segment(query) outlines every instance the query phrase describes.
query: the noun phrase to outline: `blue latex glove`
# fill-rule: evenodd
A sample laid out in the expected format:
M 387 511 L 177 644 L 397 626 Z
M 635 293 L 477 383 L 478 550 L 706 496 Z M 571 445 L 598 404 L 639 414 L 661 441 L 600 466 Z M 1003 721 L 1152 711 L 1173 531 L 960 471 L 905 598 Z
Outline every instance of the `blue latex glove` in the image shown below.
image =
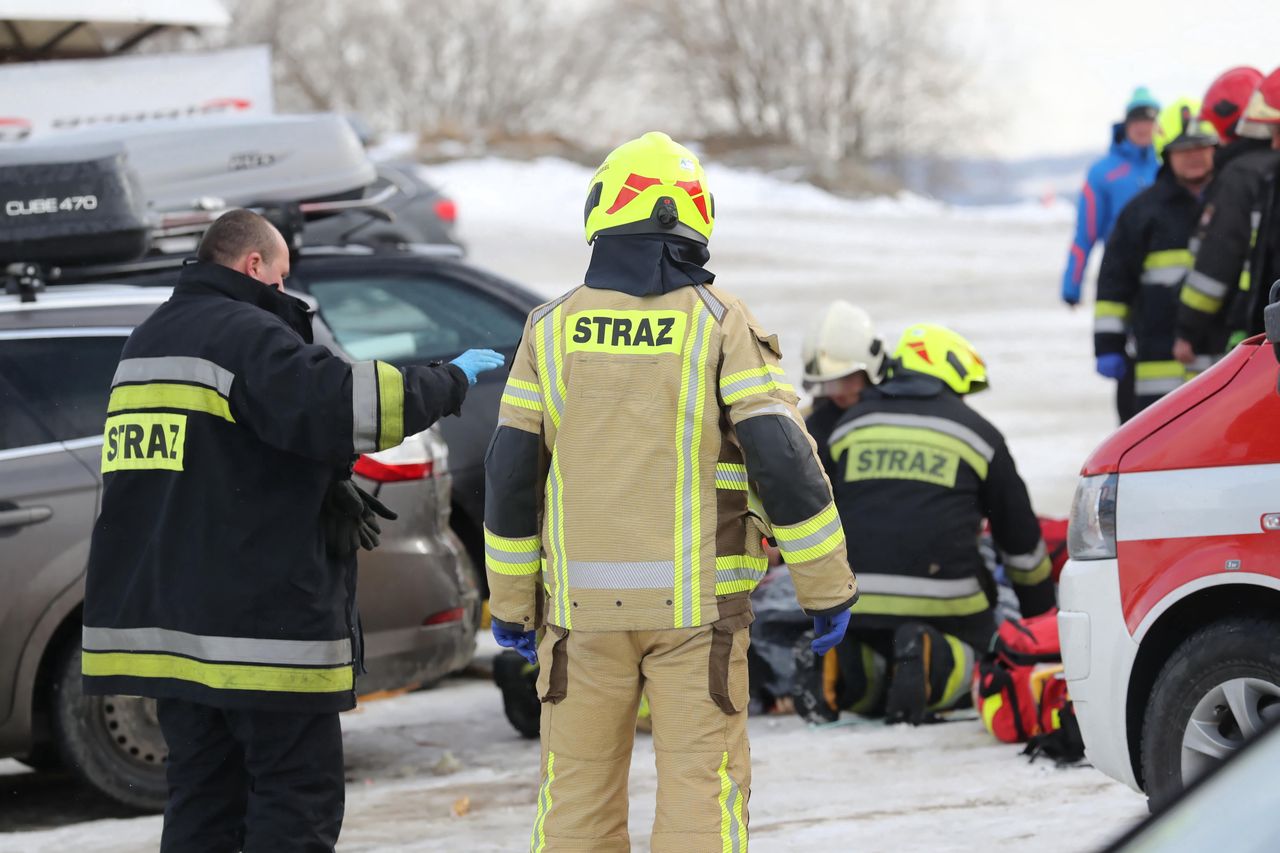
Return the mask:
M 469 385 L 475 385 L 479 374 L 502 366 L 505 362 L 504 356 L 496 351 L 485 349 L 470 349 L 454 359 L 450 363 L 460 368 L 467 377 Z
M 1115 380 L 1122 379 L 1127 371 L 1126 357 L 1121 353 L 1107 353 L 1096 357 L 1096 372 L 1104 377 Z
M 505 648 L 515 649 L 530 665 L 536 665 L 538 661 L 536 647 L 536 632 L 532 631 L 521 632 L 509 630 L 501 626 L 495 621 L 492 625 L 492 633 L 499 645 Z
M 815 638 L 810 645 L 816 655 L 822 656 L 842 640 L 846 632 L 850 619 L 850 611 L 846 609 L 834 615 L 813 617 Z

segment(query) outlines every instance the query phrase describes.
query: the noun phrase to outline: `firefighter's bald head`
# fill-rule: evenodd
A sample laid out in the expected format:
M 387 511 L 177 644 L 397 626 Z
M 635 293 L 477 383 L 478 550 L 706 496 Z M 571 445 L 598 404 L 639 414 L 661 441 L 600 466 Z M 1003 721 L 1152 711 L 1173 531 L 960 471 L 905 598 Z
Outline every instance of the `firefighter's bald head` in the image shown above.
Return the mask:
M 225 266 L 277 289 L 283 289 L 283 283 L 289 272 L 289 250 L 283 236 L 268 220 L 256 213 L 242 208 L 227 212 L 219 217 L 203 236 L 197 252 L 198 259 Z

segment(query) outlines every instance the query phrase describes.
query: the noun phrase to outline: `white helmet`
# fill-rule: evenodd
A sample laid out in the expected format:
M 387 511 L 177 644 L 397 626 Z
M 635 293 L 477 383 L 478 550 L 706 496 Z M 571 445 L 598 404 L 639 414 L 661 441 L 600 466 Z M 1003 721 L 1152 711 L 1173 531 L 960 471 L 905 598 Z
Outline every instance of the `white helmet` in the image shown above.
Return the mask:
M 862 309 L 843 300 L 835 300 L 826 307 L 805 336 L 802 353 L 804 368 L 804 383 L 806 387 L 845 377 L 860 371 L 865 372 L 872 384 L 878 384 L 883 377 L 886 355 L 885 347 L 875 331 L 870 316 Z

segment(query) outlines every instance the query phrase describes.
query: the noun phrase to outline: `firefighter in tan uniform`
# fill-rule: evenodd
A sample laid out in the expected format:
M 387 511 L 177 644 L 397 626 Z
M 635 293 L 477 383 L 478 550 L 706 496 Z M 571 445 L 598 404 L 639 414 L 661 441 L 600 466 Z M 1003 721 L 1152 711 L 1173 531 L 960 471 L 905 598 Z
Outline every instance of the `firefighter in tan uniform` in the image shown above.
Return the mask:
M 589 182 L 585 232 L 594 249 L 584 285 L 531 312 L 503 397 L 499 423 L 486 459 L 485 537 L 494 631 L 500 642 L 540 661 L 542 772 L 531 850 L 629 851 L 627 785 L 638 704 L 644 691 L 651 706 L 659 798 L 651 842 L 656 852 L 746 851 L 750 773 L 746 725 L 749 594 L 767 569 L 761 537 L 775 537 L 791 569 L 800 603 L 815 620 L 816 643 L 823 652 L 842 637 L 856 590 L 831 489 L 783 376 L 776 337 L 765 333 L 738 299 L 714 286 L 705 265 L 715 209 L 700 164 L 692 153 L 662 133 L 649 133 L 614 150 Z M 535 656 L 533 631 L 545 625 Z

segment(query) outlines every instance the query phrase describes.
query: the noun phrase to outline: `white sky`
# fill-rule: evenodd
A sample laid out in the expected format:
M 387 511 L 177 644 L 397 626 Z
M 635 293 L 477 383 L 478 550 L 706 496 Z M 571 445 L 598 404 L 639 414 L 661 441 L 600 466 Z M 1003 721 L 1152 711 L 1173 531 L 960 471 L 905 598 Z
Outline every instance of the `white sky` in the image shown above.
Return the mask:
M 985 145 L 991 155 L 1013 157 L 1076 152 L 1106 147 L 1109 123 L 1119 120 L 1130 92 L 1137 85 L 1147 85 L 1163 103 L 1184 95 L 1199 99 L 1215 76 L 1233 65 L 1250 64 L 1267 73 L 1280 65 L 1280 0 L 1021 0 L 940 0 L 943 7 L 954 7 L 956 35 L 969 44 L 981 67 L 983 83 L 970 93 L 979 109 L 997 116 Z

